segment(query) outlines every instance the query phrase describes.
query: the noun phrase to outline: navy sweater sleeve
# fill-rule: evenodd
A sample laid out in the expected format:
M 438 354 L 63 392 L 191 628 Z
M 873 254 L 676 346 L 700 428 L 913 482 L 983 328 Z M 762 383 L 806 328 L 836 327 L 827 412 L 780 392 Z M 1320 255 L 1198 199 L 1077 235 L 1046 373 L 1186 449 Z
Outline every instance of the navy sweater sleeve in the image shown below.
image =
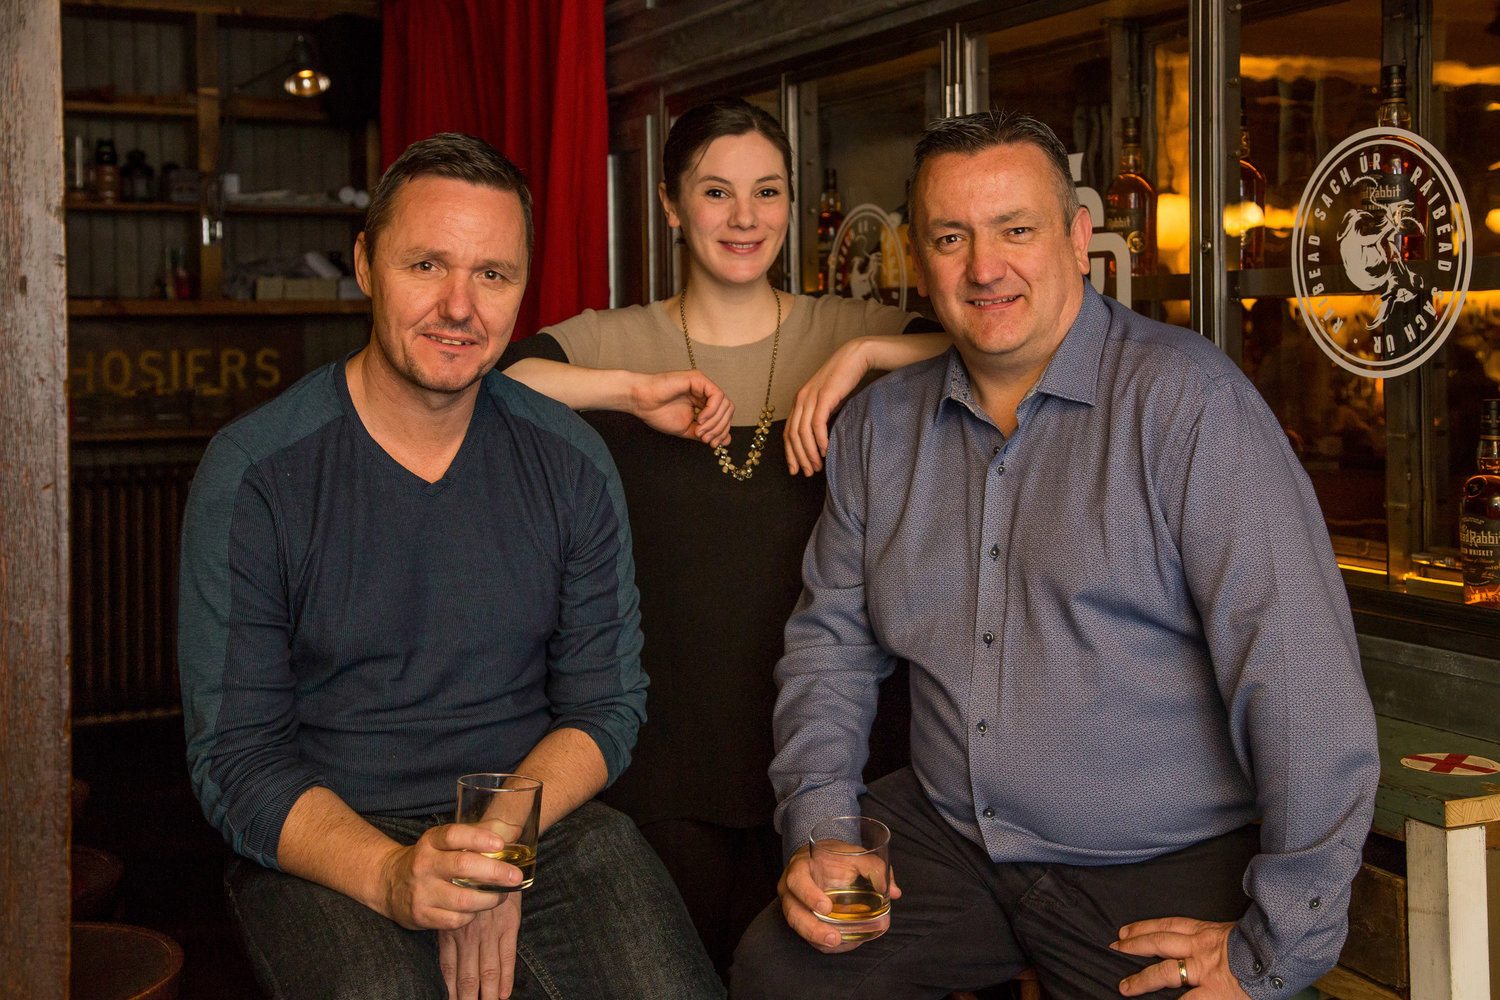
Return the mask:
M 222 434 L 213 440 L 195 475 L 185 514 L 179 605 L 179 657 L 192 784 L 207 818 L 218 828 L 236 852 L 273 868 L 280 831 L 293 802 L 309 788 L 326 782 L 302 761 L 296 747 L 295 680 L 291 662 L 292 622 L 283 568 L 278 564 L 277 530 L 270 497 L 256 479 L 250 454 L 232 437 Z M 227 728 L 221 710 L 227 697 L 237 705 L 254 706 L 231 713 Z
M 601 438 L 566 407 L 502 375 L 492 374 L 487 381 L 489 391 L 520 417 L 560 435 L 579 453 L 579 474 L 573 498 L 573 527 L 567 539 L 557 627 L 549 643 L 547 695 L 555 713 L 552 728 L 576 728 L 588 734 L 600 748 L 611 785 L 628 764 L 639 726 L 644 722 L 648 679 L 641 666 L 642 637 L 630 531 L 622 486 L 615 466 Z M 543 340 L 543 334 L 527 340 Z

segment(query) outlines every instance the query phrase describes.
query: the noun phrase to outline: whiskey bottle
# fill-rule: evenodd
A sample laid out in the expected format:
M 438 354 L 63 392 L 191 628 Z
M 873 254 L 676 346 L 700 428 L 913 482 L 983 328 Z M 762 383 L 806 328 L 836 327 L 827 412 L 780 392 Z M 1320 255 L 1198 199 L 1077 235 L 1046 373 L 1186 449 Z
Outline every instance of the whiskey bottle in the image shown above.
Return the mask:
M 1383 65 L 1381 72 L 1381 101 L 1377 122 L 1380 127 L 1410 130 L 1410 115 L 1406 104 L 1405 87 L 1405 66 L 1400 64 Z
M 1500 399 L 1487 399 L 1482 402 L 1480 438 L 1477 461 L 1478 473 L 1467 480 L 1461 504 L 1459 523 L 1460 557 L 1465 603 L 1500 609 Z
M 1118 172 L 1107 191 L 1105 202 L 1105 228 L 1123 237 L 1130 251 L 1132 275 L 1151 275 L 1156 269 L 1156 190 L 1143 174 L 1144 164 L 1141 143 L 1141 118 L 1128 116 L 1122 123 L 1122 153 Z M 1114 264 L 1111 259 L 1109 271 L 1113 273 Z
M 1412 165 L 1399 155 L 1391 155 L 1381 165 L 1378 182 L 1367 189 L 1362 207 L 1381 216 L 1388 216 L 1398 228 L 1397 242 L 1402 260 L 1419 261 L 1425 257 L 1426 202 L 1411 180 Z M 1409 130 L 1411 121 L 1406 101 L 1405 67 L 1399 63 L 1381 67 L 1381 99 L 1377 119 L 1379 127 Z
M 829 262 L 833 240 L 843 219 L 835 169 L 829 167 L 825 172 L 825 184 L 820 196 L 817 237 L 818 293 L 825 294 L 833 290 Z
M 1240 116 L 1240 140 L 1238 152 L 1239 183 L 1234 225 L 1226 228 L 1232 233 L 1238 228 L 1239 244 L 1239 269 L 1254 269 L 1263 267 L 1265 191 L 1265 174 L 1250 160 L 1249 132 L 1246 112 L 1242 104 Z

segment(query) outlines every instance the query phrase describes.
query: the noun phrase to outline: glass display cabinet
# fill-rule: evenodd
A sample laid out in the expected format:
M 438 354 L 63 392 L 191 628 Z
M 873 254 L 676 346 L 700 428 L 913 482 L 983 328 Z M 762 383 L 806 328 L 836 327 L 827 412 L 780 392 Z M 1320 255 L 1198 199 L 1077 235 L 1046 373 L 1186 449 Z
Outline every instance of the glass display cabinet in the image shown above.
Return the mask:
M 665 44 L 650 54 L 625 28 L 652 13 L 620 3 L 611 83 L 616 117 L 617 188 L 655 184 L 660 142 L 673 113 L 709 96 L 739 93 L 780 116 L 796 147 L 797 228 L 777 277 L 789 291 L 872 296 L 921 311 L 906 243 L 905 186 L 914 140 L 932 117 L 994 106 L 1024 109 L 1050 124 L 1074 155 L 1074 181 L 1094 220 L 1093 284 L 1147 315 L 1194 328 L 1218 343 L 1246 372 L 1275 412 L 1316 488 L 1354 602 L 1428 598 L 1449 607 L 1459 631 L 1500 636 L 1500 615 L 1462 606 L 1457 510 L 1464 483 L 1474 471 L 1481 400 L 1500 396 L 1500 21 L 1492 0 L 1188 3 L 1148 0 L 1037 3 L 1008 9 L 933 0 L 881 18 L 782 15 L 766 25 L 697 23 L 698 50 Z M 1351 136 L 1377 127 L 1391 110 L 1390 73 L 1404 81 L 1405 125 L 1449 166 L 1466 210 L 1445 218 L 1405 212 L 1396 267 L 1433 299 L 1433 322 L 1452 319 L 1445 343 L 1421 363 L 1397 375 L 1383 335 L 1355 339 L 1341 320 L 1368 324 L 1380 318 L 1369 290 L 1350 286 L 1318 300 L 1348 342 L 1322 346 L 1310 331 L 1294 247 L 1299 205 L 1322 160 Z M 650 211 L 614 217 L 616 231 L 656 232 L 639 255 L 627 238 L 614 292 L 620 304 L 668 293 L 678 280 L 654 196 L 616 201 Z M 1472 256 L 1465 288 L 1437 293 L 1440 244 Z M 1358 221 L 1376 239 L 1371 206 L 1389 223 L 1388 205 L 1370 193 Z M 709 58 L 716 31 L 735 42 L 737 59 Z

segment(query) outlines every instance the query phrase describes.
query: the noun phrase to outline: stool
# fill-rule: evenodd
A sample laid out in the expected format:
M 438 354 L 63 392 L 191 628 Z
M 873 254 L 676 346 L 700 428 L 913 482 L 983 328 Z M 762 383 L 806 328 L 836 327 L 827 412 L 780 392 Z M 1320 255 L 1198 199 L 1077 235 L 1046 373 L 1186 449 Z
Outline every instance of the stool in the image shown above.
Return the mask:
M 176 1000 L 184 953 L 176 941 L 166 935 L 150 929 L 120 924 L 80 922 L 71 925 L 71 977 L 70 1000 Z
M 1010 982 L 1015 984 L 1019 1000 L 1042 1000 L 1042 994 L 1034 969 L 1027 968 L 1015 976 Z M 975 993 L 967 991 L 957 991 L 949 995 L 949 1000 L 980 1000 Z
M 91 920 L 101 915 L 112 901 L 113 893 L 123 873 L 123 864 L 117 857 L 105 851 L 90 847 L 74 845 L 70 851 L 72 918 L 76 920 Z

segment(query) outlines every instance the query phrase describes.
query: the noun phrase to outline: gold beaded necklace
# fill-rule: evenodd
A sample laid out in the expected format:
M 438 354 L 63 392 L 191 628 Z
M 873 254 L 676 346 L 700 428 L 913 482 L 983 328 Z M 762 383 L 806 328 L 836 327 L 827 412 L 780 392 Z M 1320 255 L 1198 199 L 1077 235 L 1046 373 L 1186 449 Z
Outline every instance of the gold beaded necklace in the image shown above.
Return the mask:
M 735 466 L 726 447 L 721 445 L 714 448 L 713 453 L 718 460 L 721 471 L 739 481 L 749 480 L 759 462 L 775 411 L 771 397 L 782 316 L 779 293 L 773 286 L 777 313 L 772 352 L 765 399 L 747 456 L 742 466 Z M 688 330 L 685 312 L 686 290 L 685 286 L 679 297 L 679 314 L 691 368 L 697 370 L 692 343 Z

